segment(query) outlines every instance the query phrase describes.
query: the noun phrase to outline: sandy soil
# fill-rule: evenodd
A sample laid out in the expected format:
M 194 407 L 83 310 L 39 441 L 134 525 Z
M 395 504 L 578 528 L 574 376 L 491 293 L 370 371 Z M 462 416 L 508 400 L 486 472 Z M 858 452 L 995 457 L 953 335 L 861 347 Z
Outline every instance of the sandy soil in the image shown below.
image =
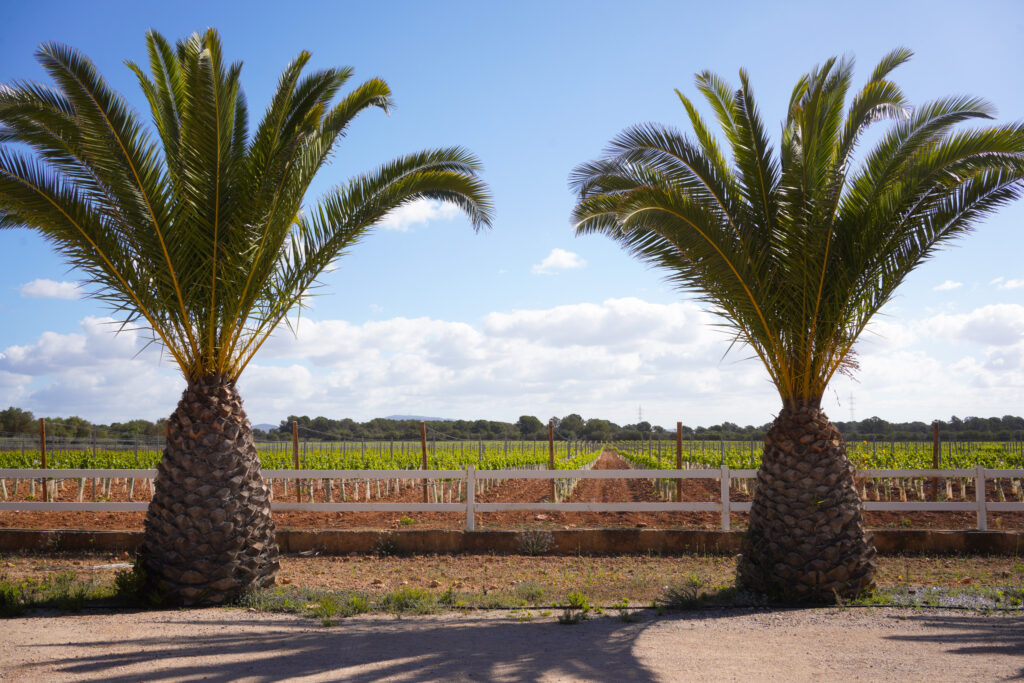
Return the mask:
M 649 611 L 638 624 L 607 617 L 563 627 L 550 618 L 523 623 L 497 612 L 398 618 L 376 615 L 350 618 L 329 629 L 303 617 L 221 609 L 77 615 L 46 614 L 4 621 L 0 650 L 0 680 L 91 681 L 335 681 L 628 681 L 873 680 L 994 681 L 1024 676 L 1024 618 L 1017 616 L 873 609 L 841 610 L 834 608 L 796 611 L 707 610 L 656 619 Z
M 477 527 L 481 529 L 504 529 L 530 527 L 565 528 L 583 527 L 720 528 L 720 515 L 716 512 L 675 513 L 538 513 L 526 511 L 477 514 Z M 277 512 L 275 518 L 278 528 L 317 529 L 376 529 L 397 528 L 412 520 L 409 528 L 460 529 L 465 528 L 465 515 L 460 513 L 333 513 Z M 145 513 L 107 512 L 54 512 L 0 511 L 0 528 L 65 529 L 142 529 Z M 866 521 L 870 528 L 974 529 L 977 525 L 974 512 L 867 512 Z M 568 502 L 659 501 L 651 481 L 646 480 L 581 480 Z M 551 499 L 551 483 L 543 480 L 509 480 L 493 486 L 476 497 L 481 502 L 537 502 Z M 717 480 L 683 480 L 683 499 L 687 501 L 716 501 L 720 492 Z M 374 490 L 371 502 L 422 502 L 423 493 L 418 480 L 409 480 L 412 485 L 379 497 Z M 1024 513 L 990 514 L 989 529 L 1024 529 Z M 626 469 L 631 465 L 613 450 L 606 450 L 595 464 L 595 469 Z M 112 483 L 110 500 L 128 501 L 128 487 L 119 480 Z M 57 499 L 70 502 L 77 499 L 77 485 L 69 481 Z M 294 500 L 294 487 L 286 492 L 278 483 L 275 487 L 275 499 Z M 746 528 L 746 513 L 732 513 L 733 530 Z M 148 490 L 140 481 L 134 492 L 134 500 L 147 500 Z M 86 500 L 95 499 L 96 486 L 90 479 L 83 494 Z M 327 502 L 326 490 L 318 480 L 315 502 Z M 749 501 L 751 496 L 734 489 L 730 497 L 735 501 Z M 13 499 L 24 500 L 29 490 L 23 482 Z M 866 490 L 870 499 L 886 499 L 869 484 Z M 335 482 L 333 490 L 334 501 L 340 502 L 340 489 Z M 973 500 L 973 487 L 966 487 L 966 500 Z M 995 500 L 994 483 L 990 482 L 989 500 Z M 900 500 L 894 487 L 889 493 L 891 500 Z M 365 486 L 359 485 L 360 499 L 365 495 Z M 353 485 L 349 483 L 346 490 L 351 498 Z

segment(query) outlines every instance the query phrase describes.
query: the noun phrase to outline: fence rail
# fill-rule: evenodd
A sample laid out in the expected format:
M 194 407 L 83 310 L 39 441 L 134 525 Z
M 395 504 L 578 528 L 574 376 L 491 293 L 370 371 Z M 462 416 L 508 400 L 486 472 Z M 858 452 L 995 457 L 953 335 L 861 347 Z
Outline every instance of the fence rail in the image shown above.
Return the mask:
M 456 470 L 263 470 L 263 477 L 269 480 L 385 480 L 389 479 L 446 480 L 459 482 L 464 486 L 465 500 L 456 502 L 414 503 L 378 502 L 350 502 L 334 503 L 271 501 L 272 509 L 278 511 L 335 512 L 460 512 L 466 514 L 466 530 L 474 530 L 476 513 L 508 511 L 605 512 L 681 512 L 718 511 L 721 515 L 721 529 L 730 530 L 730 512 L 749 512 L 752 503 L 730 500 L 731 481 L 756 478 L 757 469 L 704 469 L 542 470 L 521 469 L 481 470 L 470 467 Z M 494 479 L 576 480 L 589 479 L 707 479 L 720 481 L 719 501 L 619 502 L 609 503 L 587 502 L 568 503 L 546 502 L 475 502 L 479 481 Z M 978 466 L 971 469 L 868 469 L 856 471 L 857 479 L 923 478 L 928 479 L 954 478 L 974 479 L 976 500 L 960 502 L 937 501 L 923 502 L 864 501 L 864 510 L 901 512 L 922 511 L 975 511 L 979 530 L 987 529 L 989 512 L 1024 512 L 1024 502 L 987 501 L 986 484 L 987 480 L 1024 478 L 1024 469 L 992 469 Z M 156 469 L 0 469 L 0 480 L 67 480 L 92 478 L 153 479 L 158 474 Z M 43 511 L 146 511 L 147 502 L 62 502 L 0 501 L 0 510 Z

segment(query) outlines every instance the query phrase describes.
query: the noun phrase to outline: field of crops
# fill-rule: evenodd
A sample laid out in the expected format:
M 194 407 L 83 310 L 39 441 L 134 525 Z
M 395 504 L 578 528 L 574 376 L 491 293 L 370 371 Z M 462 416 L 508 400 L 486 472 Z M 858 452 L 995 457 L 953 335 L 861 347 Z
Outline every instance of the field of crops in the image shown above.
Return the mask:
M 422 465 L 422 446 L 420 442 L 396 441 L 341 441 L 327 442 L 299 441 L 299 464 L 301 469 L 419 469 Z M 461 469 L 471 464 L 480 469 L 501 469 L 547 464 L 549 459 L 547 441 L 448 441 L 430 440 L 427 444 L 428 469 Z M 87 468 L 116 469 L 154 468 L 161 457 L 161 444 L 131 441 L 91 440 L 54 440 L 47 442 L 47 467 L 51 469 Z M 42 466 L 39 442 L 27 437 L 0 437 L 0 468 L 34 468 Z M 554 445 L 556 469 L 573 469 L 592 459 L 601 444 L 579 441 L 556 441 Z M 294 465 L 293 447 L 290 442 L 257 443 L 263 469 L 291 469 Z
M 848 454 L 855 467 L 863 469 L 927 469 L 932 467 L 932 444 L 927 442 L 856 442 L 847 444 Z M 940 467 L 947 469 L 971 468 L 977 465 L 995 469 L 1012 469 L 1024 467 L 1024 442 L 940 442 Z M 683 466 L 687 468 L 717 468 L 724 464 L 731 468 L 756 468 L 760 466 L 762 443 L 750 441 L 683 441 L 682 446 Z M 653 469 L 670 469 L 675 467 L 676 445 L 674 441 L 634 441 L 616 443 L 615 448 L 637 465 Z

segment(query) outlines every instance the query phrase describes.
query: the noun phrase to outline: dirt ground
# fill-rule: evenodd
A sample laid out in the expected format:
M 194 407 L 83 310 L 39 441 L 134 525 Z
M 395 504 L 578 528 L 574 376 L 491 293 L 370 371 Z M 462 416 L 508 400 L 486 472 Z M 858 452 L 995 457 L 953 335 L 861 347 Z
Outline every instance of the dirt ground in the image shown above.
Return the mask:
M 615 512 L 594 513 L 517 512 L 477 513 L 476 525 L 478 529 L 632 527 L 720 529 L 719 512 L 667 513 Z M 335 513 L 277 512 L 274 516 L 279 529 L 381 529 L 394 528 L 465 529 L 465 516 L 461 513 L 383 513 L 357 512 Z M 0 528 L 61 529 L 142 529 L 145 513 L 115 512 L 68 512 L 0 511 Z M 869 528 L 974 529 L 977 523 L 974 512 L 866 512 L 866 521 Z M 606 480 L 584 479 L 578 484 L 567 502 L 595 502 L 656 501 L 661 500 L 649 480 Z M 543 480 L 507 480 L 491 487 L 476 496 L 479 502 L 538 502 L 551 500 L 551 483 Z M 719 493 L 718 480 L 683 480 L 683 499 L 687 501 L 717 501 Z M 409 480 L 410 486 L 377 497 L 375 488 L 370 502 L 423 502 L 423 492 L 417 480 Z M 989 529 L 1024 529 L 1024 513 L 992 513 L 989 518 Z M 594 469 L 626 469 L 631 465 L 613 450 L 606 450 L 595 464 Z M 110 501 L 128 501 L 128 489 L 122 481 L 112 483 Z M 56 500 L 77 501 L 78 486 L 69 481 Z M 279 483 L 274 485 L 275 500 L 294 500 L 294 487 L 285 491 Z M 747 513 L 732 513 L 732 529 L 745 529 Z M 140 481 L 132 498 L 137 501 L 146 499 L 149 492 Z M 729 496 L 736 502 L 749 501 L 751 496 L 735 488 Z M 326 492 L 322 482 L 317 482 L 315 502 L 327 502 Z M 94 500 L 96 488 L 90 480 L 84 491 L 84 500 Z M 25 500 L 29 486 L 23 482 L 13 500 Z M 869 484 L 866 491 L 873 501 L 880 494 Z M 335 502 L 340 502 L 340 489 L 335 482 L 332 491 Z M 351 500 L 354 485 L 350 482 L 345 490 Z M 973 500 L 973 489 L 966 487 L 967 500 Z M 900 500 L 895 488 L 888 495 L 894 500 Z M 365 497 L 365 485 L 360 485 L 360 501 Z M 993 488 L 988 499 L 996 500 Z M 41 486 L 35 499 L 41 499 Z
M 504 596 L 512 606 L 525 597 L 529 605 L 561 604 L 569 592 L 583 592 L 594 606 L 608 606 L 626 597 L 633 606 L 645 606 L 662 595 L 666 586 L 696 576 L 708 590 L 733 584 L 737 558 L 712 555 L 657 556 L 641 555 L 605 556 L 546 556 L 469 554 L 461 555 L 426 555 L 382 557 L 371 555 L 325 556 L 282 556 L 277 585 L 344 591 L 351 590 L 375 596 L 406 587 L 443 591 L 450 588 L 457 593 Z M 936 557 L 922 556 L 882 556 L 877 559 L 877 582 L 882 588 L 929 586 L 951 588 L 981 586 L 1012 586 L 1024 584 L 1024 562 L 1019 557 L 989 556 Z M 0 557 L 0 579 L 41 581 L 62 572 L 73 572 L 79 579 L 112 586 L 115 572 L 130 567 L 131 556 L 75 552 L 36 554 L 8 554 Z
M 505 613 L 453 613 L 424 617 L 358 616 L 326 629 L 308 618 L 222 609 L 72 615 L 48 613 L 4 621 L 0 650 L 0 680 L 133 682 L 142 680 L 181 681 L 606 681 L 874 681 L 878 680 L 993 681 L 1024 677 L 1024 618 L 1016 615 L 882 609 L 827 609 L 781 611 L 707 610 L 657 618 L 648 610 L 636 624 L 605 616 L 573 626 L 558 625 L 553 619 L 517 623 Z

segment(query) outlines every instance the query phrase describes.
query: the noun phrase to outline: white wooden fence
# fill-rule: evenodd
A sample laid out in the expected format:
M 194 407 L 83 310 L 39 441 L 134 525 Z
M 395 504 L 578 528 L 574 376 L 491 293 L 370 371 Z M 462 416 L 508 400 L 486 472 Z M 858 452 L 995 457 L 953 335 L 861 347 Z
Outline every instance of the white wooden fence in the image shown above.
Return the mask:
M 750 512 L 751 503 L 730 500 L 730 489 L 732 480 L 756 478 L 756 469 L 733 469 L 723 466 L 719 469 L 525 470 L 478 470 L 471 466 L 464 470 L 262 470 L 262 476 L 268 480 L 454 480 L 462 483 L 465 493 L 464 500 L 456 502 L 413 503 L 403 502 L 305 502 L 271 501 L 274 511 L 341 512 L 458 512 L 466 515 L 466 530 L 474 530 L 476 513 L 508 511 L 605 512 L 720 512 L 722 530 L 730 530 L 730 512 Z M 550 479 L 565 480 L 600 479 L 699 479 L 720 480 L 719 501 L 577 503 L 533 502 L 510 502 L 482 503 L 475 500 L 480 479 Z M 970 469 L 866 469 L 855 472 L 858 479 L 944 479 L 949 478 L 974 479 L 976 500 L 959 502 L 891 501 L 864 501 L 864 510 L 901 512 L 924 511 L 972 511 L 976 513 L 978 530 L 987 530 L 989 512 L 1024 512 L 1024 502 L 986 501 L 986 480 L 1024 478 L 1024 469 L 991 469 L 978 466 Z M 0 469 L 0 479 L 38 479 L 61 480 L 98 478 L 107 479 L 154 479 L 157 473 L 156 469 Z M 0 510 L 45 511 L 146 511 L 147 502 L 42 502 L 34 501 L 0 501 Z M 1018 495 L 1021 490 L 1019 482 L 1013 489 Z

